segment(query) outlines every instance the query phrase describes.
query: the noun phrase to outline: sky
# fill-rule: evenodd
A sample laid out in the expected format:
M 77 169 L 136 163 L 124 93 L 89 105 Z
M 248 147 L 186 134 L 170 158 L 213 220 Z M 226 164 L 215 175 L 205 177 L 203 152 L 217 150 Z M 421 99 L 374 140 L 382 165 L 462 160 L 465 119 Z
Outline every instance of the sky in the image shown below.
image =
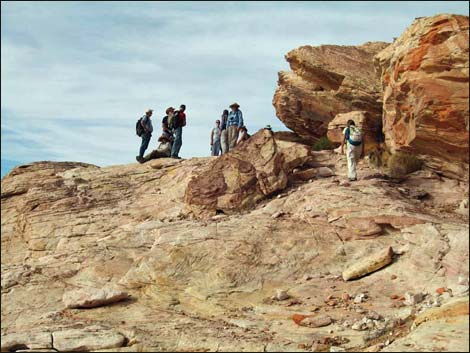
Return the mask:
M 153 123 L 155 130 L 147 153 L 156 147 L 162 119 L 168 106 L 187 105 L 187 126 L 183 130 L 183 143 L 180 155 L 184 158 L 210 155 L 209 135 L 215 121 L 232 102 L 239 102 L 249 134 L 269 124 L 276 130 L 288 130 L 276 116 L 272 100 L 277 85 L 278 71 L 290 70 L 284 56 L 287 52 L 302 45 L 359 45 L 369 41 L 391 41 L 402 33 L 416 17 L 446 13 L 469 14 L 468 1 L 412 2 L 113 2 L 17 2 L 1 1 L 1 172 L 2 178 L 13 166 L 36 161 L 79 161 L 103 166 L 134 163 L 141 141 L 135 133 L 135 122 L 149 108 L 154 110 Z

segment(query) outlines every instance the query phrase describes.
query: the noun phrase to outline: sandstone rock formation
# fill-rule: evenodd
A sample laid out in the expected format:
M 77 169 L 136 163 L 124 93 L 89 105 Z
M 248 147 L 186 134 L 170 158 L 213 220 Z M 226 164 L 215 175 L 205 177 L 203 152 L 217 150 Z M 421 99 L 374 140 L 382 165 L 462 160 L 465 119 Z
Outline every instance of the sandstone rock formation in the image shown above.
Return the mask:
M 376 55 L 374 59 L 377 70 L 380 74 L 384 92 L 383 103 L 383 127 L 387 144 L 393 151 L 402 150 L 438 158 L 441 162 L 432 161 L 431 165 L 437 163 L 437 170 L 468 179 L 469 147 L 469 16 L 443 14 L 435 16 L 416 19 L 394 43 Z
M 405 337 L 403 323 L 411 324 L 412 317 L 402 315 L 401 302 L 389 297 L 426 291 L 433 294 L 440 287 L 450 288 L 455 298 L 466 298 L 468 286 L 460 280 L 468 277 L 468 215 L 453 212 L 468 195 L 468 185 L 430 172 L 415 172 L 399 185 L 411 191 L 405 194 L 361 160 L 358 167 L 359 181 L 342 187 L 338 181 L 347 177 L 345 159 L 330 151 L 311 153 L 307 168 L 327 167 L 334 171 L 334 176 L 289 184 L 276 196 L 267 196 L 240 213 L 193 219 L 191 208 L 184 201 L 188 185 L 204 172 L 203 166 L 214 163 L 215 158 L 198 158 L 181 161 L 170 159 L 101 168 L 91 165 L 68 163 L 37 163 L 18 168 L 2 179 L 2 269 L 2 350 L 39 349 L 141 351 L 247 350 L 254 351 L 309 350 L 314 334 L 317 347 L 362 350 L 371 345 L 368 337 L 376 337 L 373 342 L 385 342 L 396 334 Z M 63 295 L 79 288 L 101 288 L 112 285 L 124 287 L 132 299 L 96 308 L 64 308 Z M 341 274 L 348 265 L 390 246 L 401 255 L 392 264 L 348 283 L 341 280 Z M 419 326 L 419 332 L 425 334 L 438 330 L 452 338 L 447 346 L 468 349 L 468 331 L 460 324 L 436 320 Z M 350 237 L 347 231 L 370 221 L 381 229 L 380 233 L 360 239 Z M 449 299 L 443 299 L 445 294 L 427 295 L 422 302 L 407 308 L 423 312 Z M 294 314 L 331 319 L 332 323 L 321 328 L 314 318 L 308 327 L 296 325 L 291 319 Z M 420 200 L 409 197 L 416 188 L 424 188 L 430 193 L 430 199 Z M 260 144 L 260 148 L 275 143 L 261 134 L 247 143 Z M 292 297 L 282 301 L 272 300 L 271 296 L 280 288 Z M 301 147 L 275 139 L 276 144 L 296 150 Z M 369 319 L 365 306 L 380 315 Z M 439 343 L 428 342 L 427 346 L 438 348 Z
M 253 207 L 256 202 L 286 187 L 288 182 L 288 176 L 294 168 L 302 165 L 307 161 L 311 159 L 310 150 L 307 146 L 292 142 L 278 139 L 274 133 L 268 130 L 262 129 L 250 138 L 250 142 L 240 145 L 229 154 L 225 154 L 203 166 L 196 176 L 190 181 L 186 190 L 185 200 L 195 213 L 199 214 L 203 211 L 211 211 L 215 214 L 216 209 L 227 213 Z
M 393 258 L 393 251 L 391 247 L 390 247 L 377 253 L 375 253 L 367 257 L 352 265 L 342 272 L 342 276 L 345 281 L 363 276 L 370 273 L 375 271 L 391 263 Z
M 366 111 L 380 120 L 382 110 L 381 101 L 382 92 L 379 81 L 374 72 L 373 57 L 389 44 L 381 42 L 369 42 L 359 46 L 347 46 L 325 45 L 316 47 L 304 46 L 291 51 L 285 56 L 290 65 L 292 72 L 279 72 L 278 87 L 273 98 L 273 102 L 278 118 L 289 128 L 312 143 L 318 138 L 326 135 L 328 128 L 328 123 L 339 113 L 344 113 L 356 110 Z
M 329 122 L 327 135 L 328 139 L 339 146 L 344 137 L 342 132 L 347 125 L 348 120 L 352 120 L 355 122 L 355 126 L 359 127 L 362 131 L 364 140 L 364 153 L 367 154 L 371 151 L 377 148 L 378 144 L 382 139 L 382 122 L 381 118 L 366 111 L 353 111 L 347 113 L 337 114 L 333 120 Z

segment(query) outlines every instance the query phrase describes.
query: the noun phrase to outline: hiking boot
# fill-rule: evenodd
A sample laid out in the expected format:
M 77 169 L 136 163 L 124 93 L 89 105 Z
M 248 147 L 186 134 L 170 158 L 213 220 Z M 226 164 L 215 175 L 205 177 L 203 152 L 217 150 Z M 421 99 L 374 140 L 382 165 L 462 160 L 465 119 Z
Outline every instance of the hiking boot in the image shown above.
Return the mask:
M 140 163 L 143 163 L 143 158 L 139 156 L 136 156 L 136 160 Z
M 350 182 L 351 181 L 357 181 L 357 178 L 348 178 Z

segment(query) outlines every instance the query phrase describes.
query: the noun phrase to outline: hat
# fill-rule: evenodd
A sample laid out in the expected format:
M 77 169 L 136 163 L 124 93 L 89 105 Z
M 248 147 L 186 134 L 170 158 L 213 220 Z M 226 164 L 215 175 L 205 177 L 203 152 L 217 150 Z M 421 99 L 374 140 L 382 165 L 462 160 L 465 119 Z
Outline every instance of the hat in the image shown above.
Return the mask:
M 265 129 L 272 130 L 271 126 L 269 125 L 267 125 L 263 128 Z
M 170 139 L 166 134 L 162 134 L 158 139 L 159 142 L 162 142 L 163 138 L 164 139 L 168 141 L 170 141 Z
M 236 103 L 233 103 L 228 107 L 232 108 L 230 107 L 236 106 L 237 108 L 241 106 L 239 104 L 235 102 Z
M 150 112 L 154 112 L 153 111 L 152 109 L 147 109 L 146 113 Z

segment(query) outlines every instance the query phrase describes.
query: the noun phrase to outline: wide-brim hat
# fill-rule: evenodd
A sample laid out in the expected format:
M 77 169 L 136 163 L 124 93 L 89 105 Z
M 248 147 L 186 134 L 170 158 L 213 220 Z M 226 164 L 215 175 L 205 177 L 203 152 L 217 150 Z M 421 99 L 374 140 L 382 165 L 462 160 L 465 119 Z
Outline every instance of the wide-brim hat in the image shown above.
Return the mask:
M 164 135 L 161 135 L 158 139 L 159 143 L 160 141 L 161 143 L 164 138 L 166 141 L 170 141 L 170 138 L 167 136 L 163 134 Z
M 236 106 L 237 108 L 241 106 L 237 103 L 235 102 L 233 103 L 229 106 L 230 108 Z

